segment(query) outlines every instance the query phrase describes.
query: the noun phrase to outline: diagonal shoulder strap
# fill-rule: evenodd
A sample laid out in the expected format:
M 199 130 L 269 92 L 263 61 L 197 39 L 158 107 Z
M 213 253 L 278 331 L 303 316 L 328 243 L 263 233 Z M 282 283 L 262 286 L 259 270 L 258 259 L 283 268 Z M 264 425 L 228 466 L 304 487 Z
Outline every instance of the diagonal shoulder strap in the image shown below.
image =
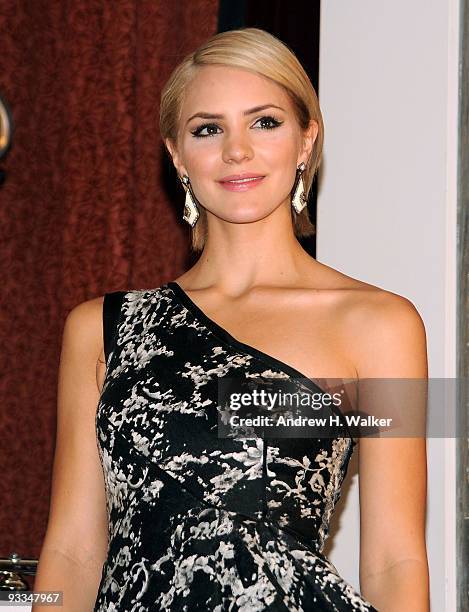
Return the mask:
M 104 349 L 106 364 L 108 364 L 109 356 L 114 347 L 114 343 L 116 339 L 116 333 L 121 314 L 121 312 L 125 291 L 116 291 L 114 292 L 104 294 L 103 309 L 103 329 Z

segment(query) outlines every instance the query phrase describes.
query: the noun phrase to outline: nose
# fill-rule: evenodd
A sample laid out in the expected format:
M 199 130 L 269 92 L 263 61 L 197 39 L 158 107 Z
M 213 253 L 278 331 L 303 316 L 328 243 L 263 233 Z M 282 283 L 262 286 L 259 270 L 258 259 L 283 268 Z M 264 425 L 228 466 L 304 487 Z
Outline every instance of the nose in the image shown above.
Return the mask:
M 224 161 L 228 163 L 232 161 L 240 162 L 246 159 L 251 159 L 253 156 L 253 150 L 248 135 L 237 132 L 229 135 L 224 141 L 222 157 Z

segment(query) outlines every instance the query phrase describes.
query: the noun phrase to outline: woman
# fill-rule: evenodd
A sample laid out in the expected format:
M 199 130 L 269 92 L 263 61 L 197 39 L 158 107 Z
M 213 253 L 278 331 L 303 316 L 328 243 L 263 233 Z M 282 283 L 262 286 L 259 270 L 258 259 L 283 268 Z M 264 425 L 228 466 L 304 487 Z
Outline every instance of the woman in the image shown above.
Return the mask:
M 426 482 L 425 439 L 361 439 L 359 443 L 360 526 L 360 594 L 345 581 L 322 551 L 330 520 L 355 442 L 350 434 L 320 439 L 234 439 L 217 437 L 217 384 L 223 376 L 304 378 L 310 391 L 321 390 L 313 379 L 423 378 L 427 376 L 425 328 L 415 308 L 407 299 L 350 277 L 316 261 L 303 250 L 296 238 L 313 233 L 304 202 L 321 159 L 323 124 L 316 94 L 298 60 L 284 44 L 263 30 L 249 28 L 217 34 L 180 63 L 161 93 L 160 132 L 186 192 L 185 220 L 192 226 L 193 249 L 202 252 L 196 264 L 178 279 L 153 289 L 116 292 L 78 305 L 66 320 L 60 371 L 58 431 L 50 521 L 39 565 L 36 590 L 62 587 L 70 609 L 139 611 L 152 610 L 347 610 L 428 611 L 428 572 L 424 533 Z M 91 379 L 98 360 L 97 376 L 98 389 Z

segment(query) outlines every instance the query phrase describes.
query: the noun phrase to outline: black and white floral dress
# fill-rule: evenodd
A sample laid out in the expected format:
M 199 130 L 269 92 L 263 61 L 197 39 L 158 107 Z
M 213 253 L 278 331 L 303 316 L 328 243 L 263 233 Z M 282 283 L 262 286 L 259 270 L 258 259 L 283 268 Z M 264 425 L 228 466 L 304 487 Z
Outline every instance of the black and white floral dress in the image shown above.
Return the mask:
M 330 521 L 355 443 L 351 435 L 326 439 L 302 439 L 220 438 L 217 434 L 217 378 L 231 376 L 273 376 L 305 379 L 305 375 L 277 359 L 238 340 L 208 317 L 177 283 L 170 282 L 157 288 L 105 294 L 104 306 L 105 345 L 107 372 L 96 414 L 97 443 L 104 474 L 107 504 L 109 543 L 93 612 L 200 611 L 374 611 L 374 607 L 343 579 L 322 551 Z M 306 380 L 312 391 L 320 389 L 312 380 Z M 113 311 L 117 315 L 115 324 L 111 324 Z

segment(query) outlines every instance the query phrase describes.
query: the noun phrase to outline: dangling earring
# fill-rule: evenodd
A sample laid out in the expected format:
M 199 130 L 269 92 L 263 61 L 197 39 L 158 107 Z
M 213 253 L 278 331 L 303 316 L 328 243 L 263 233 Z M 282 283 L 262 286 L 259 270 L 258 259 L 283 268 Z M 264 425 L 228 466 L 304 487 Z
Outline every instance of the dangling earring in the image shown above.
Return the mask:
M 292 206 L 298 215 L 302 211 L 307 204 L 307 200 L 305 196 L 304 183 L 303 184 L 302 174 L 305 168 L 305 163 L 303 162 L 297 167 L 297 174 L 294 187 L 293 189 Z
M 182 182 L 186 192 L 183 220 L 187 222 L 191 227 L 194 227 L 200 215 L 199 210 L 196 203 L 196 199 L 192 191 L 189 178 L 186 174 L 182 178 Z

